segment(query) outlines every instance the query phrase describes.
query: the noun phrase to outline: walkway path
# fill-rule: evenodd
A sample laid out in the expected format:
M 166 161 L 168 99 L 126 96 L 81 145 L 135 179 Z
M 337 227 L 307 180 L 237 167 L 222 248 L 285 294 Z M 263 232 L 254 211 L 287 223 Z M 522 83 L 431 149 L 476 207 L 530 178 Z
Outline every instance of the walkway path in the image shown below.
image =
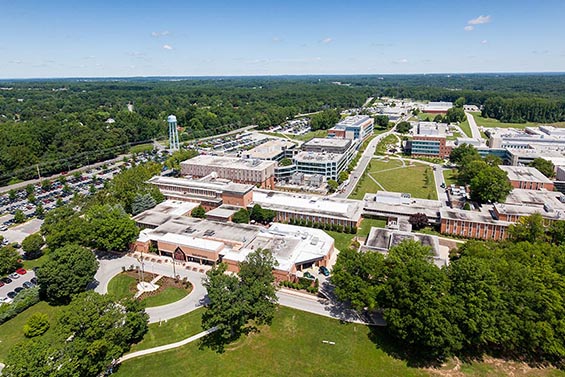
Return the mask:
M 465 112 L 472 134 L 472 138 L 480 140 L 482 140 L 482 137 L 480 131 L 474 118 L 472 114 L 468 112 Z
M 150 354 L 164 351 L 184 346 L 185 345 L 197 340 L 214 332 L 217 331 L 217 327 L 212 327 L 212 328 L 185 339 L 181 341 L 164 345 L 127 354 L 118 359 L 117 362 L 118 364 L 124 361 L 139 357 Z

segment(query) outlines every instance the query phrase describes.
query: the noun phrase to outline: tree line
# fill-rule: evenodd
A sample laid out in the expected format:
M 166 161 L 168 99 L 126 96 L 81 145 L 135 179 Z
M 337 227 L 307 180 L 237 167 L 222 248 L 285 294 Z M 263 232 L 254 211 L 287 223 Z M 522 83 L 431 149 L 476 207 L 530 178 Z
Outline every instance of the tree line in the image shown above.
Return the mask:
M 565 313 L 565 261 L 562 256 L 564 252 L 565 222 L 560 221 L 550 227 L 544 226 L 542 217 L 526 218 L 510 228 L 510 239 L 502 242 L 470 241 L 460 246 L 452 256 L 448 266 L 440 268 L 432 263 L 431 249 L 413 241 L 405 241 L 390 249 L 387 256 L 372 252 L 362 252 L 352 249 L 341 251 L 331 279 L 336 287 L 336 293 L 340 299 L 349 302 L 357 309 L 381 312 L 387 323 L 386 331 L 399 353 L 412 360 L 428 363 L 443 360 L 450 356 L 479 357 L 485 354 L 542 363 L 547 362 L 562 367 L 565 359 L 565 329 L 562 324 Z

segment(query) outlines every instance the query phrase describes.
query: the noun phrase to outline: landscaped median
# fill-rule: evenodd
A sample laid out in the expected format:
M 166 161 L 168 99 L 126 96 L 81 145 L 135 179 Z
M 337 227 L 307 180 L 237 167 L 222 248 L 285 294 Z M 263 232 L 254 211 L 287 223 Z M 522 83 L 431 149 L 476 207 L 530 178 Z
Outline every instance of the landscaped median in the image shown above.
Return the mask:
M 141 290 L 139 284 L 142 280 L 140 271 L 134 270 L 129 271 L 124 271 L 111 279 L 108 285 L 108 294 L 113 295 L 116 299 L 129 298 L 135 297 L 144 302 L 146 307 L 154 307 L 169 304 L 177 301 L 187 296 L 192 290 L 192 285 L 186 278 L 180 279 L 176 279 L 147 272 L 143 273 L 143 282 L 147 285 L 151 284 L 153 288 Z

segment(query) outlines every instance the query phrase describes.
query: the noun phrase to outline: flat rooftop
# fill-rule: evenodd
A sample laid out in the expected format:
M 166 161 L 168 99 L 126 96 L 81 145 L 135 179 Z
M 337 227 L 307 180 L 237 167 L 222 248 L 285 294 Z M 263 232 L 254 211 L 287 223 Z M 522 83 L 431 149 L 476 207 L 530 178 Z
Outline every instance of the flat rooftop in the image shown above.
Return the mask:
M 480 211 L 482 212 L 465 210 L 453 209 L 441 209 L 441 218 L 443 219 L 465 221 L 477 223 L 481 223 L 497 225 L 503 225 L 508 226 L 514 223 L 511 222 L 501 221 L 495 218 L 489 210 L 488 212 Z
M 537 182 L 548 183 L 552 183 L 552 181 L 542 174 L 540 171 L 533 167 L 519 166 L 510 166 L 500 165 L 499 168 L 506 172 L 509 180 L 514 181 Z
M 373 214 L 409 216 L 416 213 L 425 213 L 430 219 L 439 217 L 439 212 L 442 207 L 440 200 L 436 200 L 413 198 L 408 194 L 403 193 L 378 191 L 376 194 L 368 193 L 364 195 L 363 202 L 364 211 L 370 214 Z
M 321 196 L 282 192 L 256 189 L 254 190 L 253 203 L 259 204 L 263 208 L 296 213 L 307 213 L 315 216 L 320 215 L 346 219 L 356 221 L 360 218 L 362 211 L 362 203 L 361 201 Z
M 201 189 L 214 191 L 218 193 L 227 192 L 242 194 L 244 194 L 252 190 L 255 187 L 252 185 L 235 183 L 229 180 L 216 178 L 206 177 L 199 179 L 180 178 L 160 176 L 155 176 L 146 182 L 157 185 L 168 185 L 182 188 L 193 189 Z
M 136 223 L 152 227 L 156 227 L 170 220 L 184 215 L 191 211 L 199 205 L 198 203 L 179 201 L 168 200 L 159 204 L 153 208 L 145 211 L 133 217 L 133 219 Z
M 279 139 L 275 139 L 262 144 L 255 147 L 248 151 L 244 152 L 244 154 L 247 158 L 260 159 L 271 159 L 277 156 L 282 152 L 287 149 L 295 148 L 296 144 L 290 141 L 286 140 Z
M 351 144 L 351 140 L 347 139 L 327 138 L 314 138 L 309 141 L 303 144 L 303 148 L 313 147 L 324 148 L 322 147 L 341 148 L 347 148 Z
M 335 153 L 317 152 L 300 152 L 293 157 L 294 160 L 298 162 L 312 162 L 327 163 L 336 162 L 340 161 L 344 154 Z
M 370 117 L 366 115 L 355 115 L 353 116 L 348 116 L 337 123 L 336 126 L 349 126 L 347 127 L 356 126 L 360 126 L 364 123 L 372 119 Z
M 275 168 L 276 162 L 274 161 L 255 159 L 245 159 L 233 157 L 206 155 L 200 155 L 185 161 L 181 162 L 181 165 L 189 166 L 192 165 L 201 165 L 213 167 L 252 170 L 262 170 L 271 167 Z

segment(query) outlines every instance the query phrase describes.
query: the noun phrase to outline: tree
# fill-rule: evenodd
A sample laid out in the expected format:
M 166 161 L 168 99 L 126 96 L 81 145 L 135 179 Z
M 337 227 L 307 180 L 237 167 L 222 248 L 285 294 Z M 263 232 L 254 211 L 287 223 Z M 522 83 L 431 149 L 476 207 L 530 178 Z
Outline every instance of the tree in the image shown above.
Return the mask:
M 470 182 L 471 196 L 473 199 L 483 203 L 491 202 L 491 203 L 504 201 L 513 188 L 508 179 L 507 173 L 500 168 L 487 166 L 487 167 L 479 171 L 474 178 L 472 178 Z
M 34 204 L 36 201 L 36 197 L 33 193 L 29 195 L 28 195 L 27 199 L 30 204 Z
M 72 295 L 85 291 L 89 283 L 91 283 L 98 268 L 99 264 L 94 255 L 91 251 L 83 247 L 71 244 L 55 250 L 50 253 L 51 257 L 37 272 L 37 277 L 40 288 L 40 295 L 47 301 L 54 304 L 66 304 L 70 302 Z
M 484 161 L 487 165 L 492 166 L 499 166 L 503 164 L 503 162 L 501 158 L 493 154 L 487 154 L 489 155 L 485 156 Z
M 50 326 L 47 314 L 41 313 L 36 313 L 29 317 L 26 323 L 23 328 L 24 335 L 29 338 L 35 337 L 41 335 L 47 331 Z
M 241 208 L 233 215 L 232 220 L 235 224 L 236 223 L 248 224 L 250 220 L 249 212 L 246 208 Z
M 244 261 L 239 264 L 239 272 L 241 295 L 245 305 L 247 320 L 250 320 L 259 325 L 268 324 L 270 325 L 276 308 L 277 298 L 274 283 L 273 268 L 279 264 L 270 251 L 265 249 L 259 249 L 249 254 L 248 254 Z
M 205 330 L 216 326 L 218 329 L 213 335 L 208 337 L 208 346 L 222 352 L 225 345 L 236 339 L 241 335 L 243 327 L 247 322 L 247 318 L 245 314 L 245 305 L 242 299 L 239 280 L 236 276 L 225 274 L 227 267 L 225 263 L 221 263 L 206 273 L 203 284 L 207 291 L 209 302 L 208 308 L 204 313 L 202 317 L 202 325 Z
M 44 239 L 39 233 L 35 233 L 28 236 L 23 240 L 21 244 L 23 249 L 25 253 L 25 259 L 36 259 L 42 255 L 41 247 L 42 248 L 44 244 Z
M 384 129 L 388 128 L 389 122 L 389 117 L 385 115 L 377 115 L 375 118 L 375 123 L 379 128 Z
M 51 250 L 57 249 L 69 244 L 82 242 L 86 239 L 88 239 L 88 233 L 87 225 L 83 217 L 82 217 L 69 206 L 61 206 L 47 213 L 44 222 L 41 227 L 41 232 L 44 236 L 47 244 Z
M 459 107 L 453 107 L 449 109 L 448 110 L 444 119 L 449 123 L 463 122 L 466 118 L 466 117 L 465 113 L 463 109 Z
M 396 127 L 396 131 L 404 134 L 409 132 L 412 128 L 411 124 L 409 122 L 403 121 L 399 123 L 398 124 Z
M 409 220 L 408 220 L 414 229 L 418 230 L 423 228 L 427 226 L 429 222 L 427 215 L 423 213 L 416 213 L 411 215 L 410 214 Z
M 137 194 L 137 195 L 133 201 L 131 207 L 132 205 L 132 215 L 136 215 L 146 210 L 154 207 L 157 203 L 155 199 L 148 193 L 144 194 Z
M 331 192 L 335 192 L 339 186 L 339 183 L 337 181 L 330 179 L 331 180 L 327 180 L 328 190 Z
M 450 161 L 455 164 L 460 165 L 467 163 L 473 160 L 480 160 L 480 156 L 476 148 L 469 144 L 462 144 L 452 150 L 449 157 Z
M 167 168 L 176 170 L 180 170 L 180 163 L 187 160 L 192 158 L 198 156 L 198 151 L 191 149 L 182 149 L 175 152 L 166 160 L 164 164 Z
M 339 173 L 338 180 L 338 184 L 340 184 L 344 182 L 349 178 L 349 174 L 345 171 L 343 171 Z
M 548 178 L 553 178 L 555 174 L 555 168 L 554 164 L 550 161 L 542 158 L 535 158 L 530 165 L 530 166 L 535 168 Z
M 545 242 L 548 238 L 544 224 L 543 218 L 539 212 L 526 217 L 522 217 L 514 224 L 510 225 L 509 230 L 509 236 L 512 241 L 517 242 L 525 241 L 533 243 L 536 242 Z
M 310 122 L 312 131 L 321 130 L 325 130 L 330 128 L 334 126 L 340 119 L 340 115 L 338 111 L 333 109 L 329 109 L 313 115 L 312 114 Z
M 12 190 L 9 190 L 8 194 L 9 198 L 10 201 L 14 201 L 17 197 L 17 193 L 14 189 L 10 189 Z
M 56 202 L 56 208 L 59 208 L 63 206 L 64 204 L 64 203 L 61 197 L 57 197 Z
M 549 228 L 548 233 L 551 242 L 556 245 L 561 245 L 565 244 L 565 220 L 559 220 L 557 221 L 553 221 Z
M 48 179 L 44 179 L 46 180 L 41 181 L 41 186 L 42 190 L 47 191 L 49 191 L 51 188 L 51 181 Z
M 433 121 L 437 123 L 441 123 L 443 120 L 443 116 L 440 114 L 438 114 L 434 117 Z
M 463 108 L 464 104 L 465 106 L 466 101 L 465 97 L 459 97 L 454 103 L 454 107 L 459 108 Z
M 37 218 L 42 219 L 43 219 L 45 213 L 43 205 L 40 201 L 36 206 L 35 211 L 34 213 Z
M 34 192 L 35 188 L 34 185 L 30 184 L 29 184 L 25 186 L 25 190 L 28 197 L 30 195 Z
M 107 205 L 102 206 L 98 205 L 90 208 L 84 215 L 88 237 L 88 245 L 100 250 L 111 251 L 124 251 L 129 249 L 129 245 L 136 239 L 139 234 L 139 229 L 136 224 L 124 210 L 120 205 L 113 206 Z
M 192 217 L 199 218 L 206 218 L 206 212 L 204 208 L 200 205 L 198 206 L 192 210 L 191 215 Z
M 255 221 L 259 223 L 263 223 L 264 224 L 272 222 L 275 216 L 275 213 L 271 210 L 263 209 L 260 205 L 256 204 L 255 204 L 252 209 L 250 215 L 250 219 Z
M 13 218 L 15 223 L 23 223 L 25 220 L 25 216 L 22 210 L 18 209 L 19 210 L 16 210 L 14 214 L 14 218 Z
M 21 266 L 19 253 L 11 246 L 6 246 L 4 247 L 0 247 L 0 275 L 2 276 L 11 273 L 19 267 Z

